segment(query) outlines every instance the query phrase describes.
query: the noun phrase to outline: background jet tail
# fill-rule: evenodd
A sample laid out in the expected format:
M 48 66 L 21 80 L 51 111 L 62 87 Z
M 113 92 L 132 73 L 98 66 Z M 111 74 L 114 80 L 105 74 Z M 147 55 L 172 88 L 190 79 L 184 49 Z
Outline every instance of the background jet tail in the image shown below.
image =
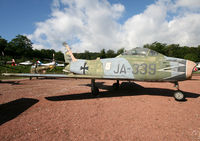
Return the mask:
M 65 63 L 68 64 L 72 61 L 72 59 L 68 51 L 67 50 L 64 54 Z
M 78 60 L 74 57 L 74 56 L 71 50 L 66 42 L 63 43 L 63 44 L 66 48 L 67 50 L 64 54 L 65 63 L 70 63 L 72 61 L 73 62 Z

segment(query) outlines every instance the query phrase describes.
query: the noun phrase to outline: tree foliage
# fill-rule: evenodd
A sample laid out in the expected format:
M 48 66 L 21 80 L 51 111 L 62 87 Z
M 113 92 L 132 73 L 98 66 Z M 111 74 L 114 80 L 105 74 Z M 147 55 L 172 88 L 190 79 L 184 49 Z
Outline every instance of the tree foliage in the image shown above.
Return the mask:
M 192 53 L 189 53 L 185 55 L 184 58 L 185 59 L 190 60 L 196 62 L 198 61 L 198 56 L 196 54 Z
M 7 55 L 9 55 L 13 57 L 14 58 L 29 57 L 33 57 L 31 56 L 32 54 L 32 44 L 31 40 L 30 40 L 25 36 L 21 35 L 17 35 L 16 38 L 12 39 L 8 44 L 6 47 L 5 51 Z
M 6 46 L 7 48 L 7 40 L 3 39 L 0 35 L 0 56 L 4 56 L 5 52 L 4 54 L 5 51 Z
M 156 51 L 167 56 L 173 57 L 186 59 L 197 62 L 200 62 L 200 46 L 196 47 L 192 47 L 184 46 L 182 47 L 178 44 L 171 44 L 169 45 L 157 42 L 155 42 L 151 44 L 147 44 L 143 46 L 146 48 L 148 48 Z
M 117 55 L 119 55 L 125 52 L 123 51 L 126 49 L 122 48 L 117 51 Z
M 26 37 L 27 36 L 21 35 L 17 35 L 16 37 L 9 42 L 5 39 L 3 39 L 0 35 L 0 50 L 1 58 L 4 58 L 4 60 L 8 60 L 12 58 L 19 59 L 22 61 L 26 61 L 28 59 L 34 61 L 39 60 L 48 62 L 50 61 L 45 59 L 53 59 L 53 54 L 55 54 L 55 60 L 60 61 L 64 61 L 64 57 L 62 52 L 56 52 L 55 50 L 51 49 L 40 49 L 42 50 L 33 49 L 31 40 Z M 200 45 L 197 47 L 180 46 L 179 44 L 172 44 L 168 45 L 164 43 L 155 42 L 151 44 L 145 44 L 143 47 L 151 49 L 156 51 L 167 56 L 181 58 L 191 60 L 196 62 L 200 62 Z M 74 53 L 74 57 L 81 59 L 95 59 L 99 57 L 100 58 L 110 58 L 115 57 L 124 52 L 125 48 L 122 48 L 116 51 L 110 49 L 106 51 L 107 50 L 103 49 L 99 52 L 91 52 L 87 50 L 83 53 Z M 3 56 L 1 55 L 6 54 Z

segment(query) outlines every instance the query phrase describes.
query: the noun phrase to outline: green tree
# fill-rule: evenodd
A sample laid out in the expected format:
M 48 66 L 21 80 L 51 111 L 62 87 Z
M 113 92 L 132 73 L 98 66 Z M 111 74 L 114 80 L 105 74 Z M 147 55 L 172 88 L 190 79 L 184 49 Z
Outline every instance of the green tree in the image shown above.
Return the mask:
M 41 50 L 35 49 L 34 49 L 32 53 L 34 59 L 38 60 L 38 58 L 42 58 L 42 55 Z
M 198 61 L 198 56 L 197 55 L 193 53 L 188 53 L 190 54 L 185 55 L 184 59 L 190 60 L 196 62 Z
M 103 48 L 100 52 L 100 58 L 106 58 L 105 48 L 104 50 Z
M 85 50 L 84 54 L 84 58 L 88 60 L 91 59 L 90 52 L 87 50 Z
M 55 50 L 51 49 L 41 49 L 40 54 L 41 55 L 40 58 L 43 62 L 45 60 L 48 61 L 53 59 L 53 54 L 55 54 Z
M 178 52 L 179 56 L 179 58 L 184 58 L 189 52 L 190 54 L 190 48 L 186 46 L 182 47 L 180 47 Z
M 22 35 L 17 35 L 16 38 L 12 39 L 8 44 L 8 45 L 5 50 L 7 53 L 13 57 L 19 57 L 17 58 L 24 57 L 31 58 L 32 56 L 32 44 L 31 40 L 29 40 L 26 36 Z
M 0 35 L 0 56 L 4 56 L 5 49 L 7 46 L 7 40 L 3 39 Z
M 179 50 L 180 48 L 179 44 L 172 44 L 170 45 L 166 45 L 168 46 L 164 49 L 165 55 L 172 57 L 174 57 L 181 58 L 181 54 L 179 54 Z
M 112 58 L 116 56 L 115 52 L 114 51 L 110 49 L 110 51 L 109 49 L 106 53 L 106 58 Z
M 55 60 L 58 61 L 64 61 L 64 56 L 62 52 L 60 51 L 58 52 L 56 52 L 55 55 Z
M 200 62 L 200 45 L 198 45 L 197 50 L 198 58 L 198 62 Z
M 117 55 L 119 55 L 125 52 L 123 51 L 126 49 L 122 48 L 118 50 L 117 51 Z
M 148 48 L 155 51 L 160 53 L 166 55 L 166 50 L 165 52 L 166 46 L 166 44 L 161 43 L 157 42 L 153 42 L 155 43 L 149 44 L 144 45 L 144 48 Z

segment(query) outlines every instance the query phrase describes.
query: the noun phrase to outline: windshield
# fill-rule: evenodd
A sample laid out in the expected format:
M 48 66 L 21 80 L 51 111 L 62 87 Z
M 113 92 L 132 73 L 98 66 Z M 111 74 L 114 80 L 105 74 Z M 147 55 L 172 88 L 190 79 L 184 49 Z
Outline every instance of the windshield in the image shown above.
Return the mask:
M 157 56 L 158 54 L 158 53 L 154 51 L 147 48 L 142 48 L 139 47 L 132 49 L 124 52 L 122 55 L 132 55 L 147 56 Z

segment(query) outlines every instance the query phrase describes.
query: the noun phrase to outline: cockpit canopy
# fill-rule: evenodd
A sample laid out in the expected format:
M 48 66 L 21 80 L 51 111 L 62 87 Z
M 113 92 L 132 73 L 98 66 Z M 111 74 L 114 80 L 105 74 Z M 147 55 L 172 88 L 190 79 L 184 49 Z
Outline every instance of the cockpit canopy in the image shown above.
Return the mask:
M 131 55 L 146 56 L 157 56 L 160 54 L 158 53 L 157 52 L 147 48 L 142 48 L 138 47 L 133 49 L 123 52 L 125 53 L 122 53 L 122 55 Z

